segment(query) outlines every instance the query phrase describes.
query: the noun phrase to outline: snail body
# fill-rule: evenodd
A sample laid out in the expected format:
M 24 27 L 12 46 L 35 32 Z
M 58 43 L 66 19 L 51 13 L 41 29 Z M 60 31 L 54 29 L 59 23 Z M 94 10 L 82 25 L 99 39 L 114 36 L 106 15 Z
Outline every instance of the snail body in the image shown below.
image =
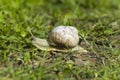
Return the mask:
M 76 28 L 71 26 L 59 26 L 55 28 L 50 32 L 50 33 L 48 37 L 48 42 L 51 46 L 63 48 L 72 48 L 78 45 L 79 39 L 78 32 Z

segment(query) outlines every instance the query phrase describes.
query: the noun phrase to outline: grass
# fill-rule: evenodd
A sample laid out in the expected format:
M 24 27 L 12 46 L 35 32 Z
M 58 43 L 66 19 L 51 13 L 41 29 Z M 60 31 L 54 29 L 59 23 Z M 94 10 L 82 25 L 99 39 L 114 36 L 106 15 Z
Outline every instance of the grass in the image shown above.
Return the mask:
M 76 0 L 35 0 L 12 0 L 8 2 L 7 0 L 1 0 L 0 3 L 0 59 L 0 80 L 81 80 L 85 80 L 89 79 L 94 80 L 119 80 L 120 78 L 120 22 L 120 7 L 119 5 L 120 1 L 118 0 L 97 0 L 99 1 L 93 0 L 86 0 L 82 1 Z M 52 63 L 48 63 L 47 59 L 50 53 L 48 52 L 38 50 L 38 49 L 31 44 L 31 36 L 29 32 L 30 29 L 36 37 L 47 38 L 50 30 L 54 27 L 58 26 L 60 25 L 65 25 L 76 26 L 79 31 L 79 36 L 81 36 L 83 40 L 87 42 L 89 45 L 88 50 L 97 54 L 101 55 L 101 59 L 103 57 L 102 63 L 99 65 L 92 65 L 92 67 L 89 65 L 82 66 L 76 65 L 71 64 L 63 61 L 62 59 L 64 55 L 54 60 L 54 57 Z

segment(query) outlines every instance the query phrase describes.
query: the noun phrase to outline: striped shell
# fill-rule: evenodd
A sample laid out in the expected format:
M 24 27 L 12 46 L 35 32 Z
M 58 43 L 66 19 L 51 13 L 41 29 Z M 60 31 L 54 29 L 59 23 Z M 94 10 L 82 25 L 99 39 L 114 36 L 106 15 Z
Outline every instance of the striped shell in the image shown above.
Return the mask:
M 78 45 L 79 41 L 79 39 L 78 32 L 76 28 L 71 26 L 59 26 L 55 28 L 50 32 L 50 33 L 48 37 L 48 41 L 49 45 L 56 47 L 63 48 L 72 48 Z

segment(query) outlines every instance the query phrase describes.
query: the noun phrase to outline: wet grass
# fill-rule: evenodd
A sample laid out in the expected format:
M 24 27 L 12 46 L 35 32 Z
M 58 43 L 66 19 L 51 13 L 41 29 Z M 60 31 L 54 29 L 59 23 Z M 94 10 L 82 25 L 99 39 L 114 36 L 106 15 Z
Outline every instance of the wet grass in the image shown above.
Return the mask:
M 120 7 L 119 5 L 120 1 L 118 0 L 97 0 L 99 1 L 93 0 L 90 1 L 88 0 L 81 1 L 77 0 L 41 0 L 12 0 L 8 2 L 7 0 L 1 0 L 0 3 L 0 59 L 0 79 L 3 80 L 91 80 L 119 80 L 120 78 L 120 14 Z M 56 59 L 52 58 L 54 61 L 50 63 L 48 60 L 49 52 L 41 51 L 39 50 L 31 44 L 31 36 L 29 32 L 30 29 L 34 35 L 41 38 L 47 38 L 47 34 L 48 35 L 50 30 L 54 27 L 59 26 L 59 25 L 63 25 L 76 26 L 79 31 L 79 35 L 86 44 L 82 44 L 84 48 L 88 49 L 90 51 L 96 53 L 94 54 L 99 54 L 102 59 L 102 63 L 99 65 L 86 65 L 85 66 L 75 65 L 68 63 L 62 60 L 63 56 L 59 57 Z

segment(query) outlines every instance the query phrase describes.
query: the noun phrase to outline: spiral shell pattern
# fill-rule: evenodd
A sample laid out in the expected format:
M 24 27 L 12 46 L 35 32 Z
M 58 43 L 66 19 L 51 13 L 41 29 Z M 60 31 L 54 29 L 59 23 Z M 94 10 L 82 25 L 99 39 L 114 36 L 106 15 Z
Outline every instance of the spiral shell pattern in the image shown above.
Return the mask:
M 78 45 L 79 41 L 79 39 L 78 32 L 76 28 L 71 26 L 59 26 L 55 28 L 50 32 L 50 33 L 48 37 L 48 39 L 49 45 L 62 48 L 72 48 Z

